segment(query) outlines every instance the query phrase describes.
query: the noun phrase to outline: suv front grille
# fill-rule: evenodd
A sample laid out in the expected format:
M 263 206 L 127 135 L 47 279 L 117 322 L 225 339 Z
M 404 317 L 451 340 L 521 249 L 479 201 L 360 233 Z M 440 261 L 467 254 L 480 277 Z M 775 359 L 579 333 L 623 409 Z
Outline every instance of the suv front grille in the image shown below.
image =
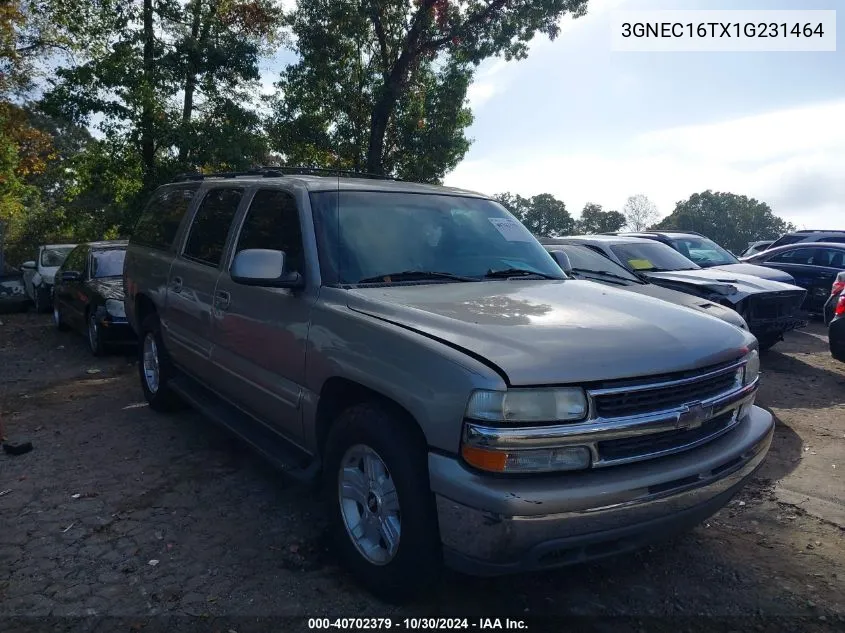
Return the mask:
M 663 386 L 623 393 L 601 394 L 593 397 L 596 415 L 605 418 L 625 417 L 677 407 L 686 404 L 707 399 L 725 392 L 736 386 L 737 380 L 736 370 L 734 370 L 697 381 L 680 385 Z
M 637 461 L 641 459 L 680 451 L 706 442 L 720 435 L 735 424 L 737 410 L 732 410 L 704 422 L 702 426 L 694 430 L 682 429 L 647 435 L 597 442 L 597 449 L 600 463 L 620 463 L 630 461 Z
M 802 301 L 804 293 L 798 293 L 787 292 L 783 293 L 770 294 L 756 297 L 751 297 L 749 304 L 750 315 L 752 319 L 774 319 L 794 316 Z

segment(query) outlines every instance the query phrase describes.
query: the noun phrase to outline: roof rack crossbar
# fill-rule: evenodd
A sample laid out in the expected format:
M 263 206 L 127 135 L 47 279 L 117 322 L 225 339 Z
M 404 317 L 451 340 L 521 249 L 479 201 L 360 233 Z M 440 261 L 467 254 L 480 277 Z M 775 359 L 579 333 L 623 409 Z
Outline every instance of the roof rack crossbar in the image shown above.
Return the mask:
M 374 173 L 349 170 L 295 166 L 282 166 L 278 167 L 258 167 L 245 171 L 212 172 L 204 174 L 199 172 L 192 172 L 180 174 L 174 177 L 173 182 L 198 181 L 210 178 L 217 178 L 258 177 L 279 177 L 292 175 L 345 176 L 343 177 L 389 180 L 400 180 L 393 177 Z
M 845 230 L 840 229 L 838 230 L 829 230 L 813 229 L 809 230 L 806 229 L 802 230 L 798 230 L 794 233 L 808 234 L 813 233 L 845 233 Z

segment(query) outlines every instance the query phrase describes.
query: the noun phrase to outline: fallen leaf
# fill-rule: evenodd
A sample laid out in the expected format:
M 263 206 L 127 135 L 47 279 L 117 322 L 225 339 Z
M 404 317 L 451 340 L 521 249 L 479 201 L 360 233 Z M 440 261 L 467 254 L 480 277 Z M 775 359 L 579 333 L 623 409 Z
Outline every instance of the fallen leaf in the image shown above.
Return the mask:
M 159 564 L 160 561 L 156 559 L 151 559 L 153 560 L 148 561 L 148 565 L 153 567 Z
M 88 369 L 87 372 L 89 374 L 96 374 L 101 373 L 101 370 L 100 369 L 92 368 L 93 369 Z

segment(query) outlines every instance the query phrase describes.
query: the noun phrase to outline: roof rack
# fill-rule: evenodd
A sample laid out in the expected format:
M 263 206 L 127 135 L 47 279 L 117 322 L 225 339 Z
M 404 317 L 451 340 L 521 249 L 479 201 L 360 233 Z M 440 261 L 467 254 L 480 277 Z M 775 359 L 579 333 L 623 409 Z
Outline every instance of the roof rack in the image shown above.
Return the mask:
M 264 177 L 280 177 L 293 175 L 341 176 L 355 178 L 390 180 L 400 180 L 393 177 L 374 173 L 335 169 L 298 166 L 281 166 L 279 167 L 258 167 L 245 171 L 214 172 L 205 174 L 198 172 L 181 173 L 173 178 L 172 182 L 197 181 L 211 178 Z
M 845 230 L 840 229 L 838 230 L 817 230 L 819 229 L 812 230 L 803 230 L 798 230 L 794 233 L 806 234 L 813 233 L 845 233 Z

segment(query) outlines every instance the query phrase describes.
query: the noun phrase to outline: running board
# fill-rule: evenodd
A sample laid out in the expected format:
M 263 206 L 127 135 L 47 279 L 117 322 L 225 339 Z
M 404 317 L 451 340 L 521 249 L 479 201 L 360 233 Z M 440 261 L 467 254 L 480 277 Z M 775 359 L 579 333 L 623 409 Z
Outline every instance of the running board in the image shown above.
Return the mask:
M 248 444 L 280 470 L 298 480 L 311 483 L 315 482 L 319 475 L 321 465 L 320 460 L 300 449 L 257 419 L 225 401 L 209 389 L 183 374 L 172 379 L 168 386 L 189 405 L 210 419 L 226 428 Z

